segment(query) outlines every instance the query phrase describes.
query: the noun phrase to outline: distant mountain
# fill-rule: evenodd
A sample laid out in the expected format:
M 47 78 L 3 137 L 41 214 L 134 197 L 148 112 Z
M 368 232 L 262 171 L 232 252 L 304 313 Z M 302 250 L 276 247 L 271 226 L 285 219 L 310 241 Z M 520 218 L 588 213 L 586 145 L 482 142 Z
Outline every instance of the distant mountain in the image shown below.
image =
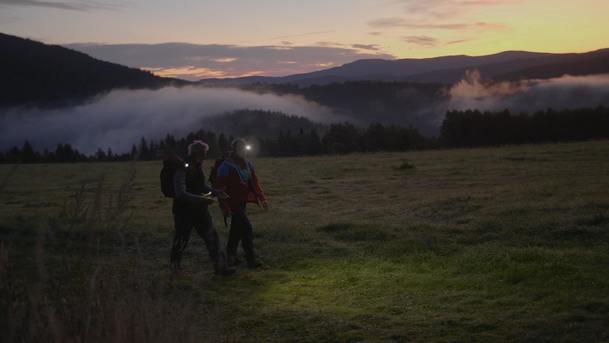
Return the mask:
M 239 85 L 255 83 L 266 83 L 270 84 L 289 83 L 302 86 L 327 84 L 350 81 L 389 81 L 452 84 L 462 79 L 467 69 L 478 69 L 484 78 L 491 79 L 510 79 L 526 77 L 549 78 L 566 74 L 579 75 L 609 72 L 609 61 L 607 57 L 609 49 L 586 53 L 576 54 L 561 54 L 539 53 L 519 51 L 509 51 L 491 55 L 481 56 L 467 56 L 461 55 L 422 59 L 411 59 L 389 60 L 376 59 L 360 60 L 337 67 L 309 73 L 279 77 L 263 77 L 259 76 L 230 79 L 208 79 L 199 81 L 207 85 Z
M 48 45 L 34 41 L 0 33 L 0 64 L 3 68 L 0 86 L 0 107 L 15 106 L 60 106 L 80 101 L 104 92 L 117 88 L 149 88 L 160 87 L 173 82 L 184 83 L 184 81 L 161 78 L 144 71 L 98 60 L 79 52 L 55 45 Z
M 379 60 L 381 59 L 367 60 L 361 60 L 338 67 L 330 69 L 306 74 L 296 75 L 285 77 L 286 81 L 296 81 L 300 83 L 310 83 L 316 79 L 333 77 L 354 80 L 404 81 L 409 77 L 415 75 L 449 69 L 460 68 L 471 68 L 482 65 L 501 63 L 517 60 L 535 59 L 546 54 L 523 52 L 504 52 L 497 54 L 477 57 L 465 56 L 451 56 L 421 59 Z M 424 80 L 422 82 L 434 82 Z
M 579 76 L 585 75 L 604 74 L 609 73 L 609 48 L 588 53 L 582 54 L 569 54 L 557 59 L 552 63 L 547 63 L 542 65 L 532 66 L 500 75 L 496 78 L 503 80 L 540 79 L 545 79 L 559 77 L 566 75 Z

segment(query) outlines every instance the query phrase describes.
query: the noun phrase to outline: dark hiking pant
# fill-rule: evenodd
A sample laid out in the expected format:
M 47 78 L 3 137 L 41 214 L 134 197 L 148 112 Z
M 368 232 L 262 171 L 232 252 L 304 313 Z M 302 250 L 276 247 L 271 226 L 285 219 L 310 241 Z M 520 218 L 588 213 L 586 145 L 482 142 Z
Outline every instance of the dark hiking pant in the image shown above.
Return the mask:
M 228 256 L 236 256 L 237 249 L 240 241 L 242 245 L 246 259 L 249 262 L 254 262 L 255 258 L 253 242 L 253 228 L 247 216 L 245 203 L 240 205 L 239 209 L 233 211 L 232 216 L 230 230 L 227 245 L 226 252 Z
M 183 252 L 187 246 L 193 226 L 205 242 L 209 255 L 215 267 L 218 261 L 219 251 L 219 240 L 218 235 L 213 225 L 211 216 L 207 208 L 202 208 L 196 211 L 174 211 L 175 234 L 171 254 L 171 262 L 172 266 L 179 266 L 181 262 Z

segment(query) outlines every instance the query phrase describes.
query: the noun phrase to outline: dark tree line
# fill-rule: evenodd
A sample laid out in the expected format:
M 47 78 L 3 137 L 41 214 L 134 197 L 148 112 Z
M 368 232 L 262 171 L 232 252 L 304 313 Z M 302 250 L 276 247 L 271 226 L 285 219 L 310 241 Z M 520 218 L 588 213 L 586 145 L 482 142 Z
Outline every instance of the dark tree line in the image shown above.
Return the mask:
M 443 146 L 450 147 L 469 147 L 532 143 L 577 141 L 594 139 L 609 138 L 609 109 L 604 107 L 598 107 L 593 109 L 562 110 L 558 111 L 550 109 L 529 114 L 523 113 L 513 115 L 510 111 L 492 112 L 482 112 L 477 110 L 459 111 L 449 111 L 446 116 L 442 125 L 440 141 Z
M 283 156 L 296 156 L 358 152 L 393 151 L 419 149 L 424 148 L 428 142 L 416 129 L 393 126 L 385 126 L 381 124 L 374 124 L 364 129 L 348 123 L 333 124 L 321 135 L 314 129 L 307 131 L 301 129 L 295 133 L 289 131 L 280 133 L 278 137 L 273 139 L 264 139 L 260 141 L 260 151 L 261 155 L 278 157 Z
M 324 133 L 320 134 L 316 128 L 306 130 L 301 128 L 295 132 L 289 130 L 282 132 L 275 138 L 262 138 L 253 143 L 259 155 L 272 157 L 314 155 L 329 153 L 338 153 L 383 151 L 393 151 L 425 148 L 427 140 L 415 129 L 377 124 L 371 125 L 366 129 L 357 127 L 351 124 L 332 124 Z M 119 154 L 113 153 L 111 149 L 99 149 L 93 154 L 87 156 L 68 144 L 59 144 L 54 151 L 45 150 L 41 152 L 35 152 L 30 143 L 26 141 L 22 147 L 14 147 L 0 154 L 0 163 L 30 163 L 123 161 L 137 158 L 144 161 L 161 159 L 168 153 L 186 154 L 188 144 L 194 140 L 202 140 L 210 145 L 210 157 L 220 157 L 224 151 L 230 150 L 230 143 L 235 137 L 203 130 L 200 130 L 179 138 L 169 134 L 158 141 L 141 138 L 138 144 L 132 146 L 130 152 Z
M 45 149 L 41 151 L 35 151 L 30 143 L 27 141 L 20 147 L 13 147 L 4 152 L 0 152 L 0 163 L 68 163 L 94 161 L 124 161 L 132 159 L 137 152 L 137 148 L 129 153 L 116 154 L 109 148 L 106 150 L 98 149 L 93 155 L 85 155 L 69 144 L 58 144 L 54 150 Z
M 347 123 L 333 124 L 328 127 L 281 131 L 277 137 L 261 138 L 253 143 L 261 156 L 282 157 L 356 152 L 401 151 L 439 147 L 449 148 L 491 146 L 513 144 L 572 141 L 609 138 L 609 108 L 599 107 L 592 109 L 583 109 L 555 111 L 550 109 L 530 114 L 512 114 L 508 111 L 495 112 L 467 111 L 452 111 L 448 112 L 442 126 L 441 135 L 438 139 L 424 137 L 413 127 L 386 126 L 381 124 L 373 124 L 363 128 Z M 225 151 L 230 150 L 230 143 L 235 137 L 222 133 L 200 130 L 180 138 L 170 135 L 156 141 L 143 138 L 126 153 L 116 154 L 110 149 L 99 149 L 94 154 L 86 155 L 67 144 L 58 144 L 55 150 L 35 151 L 29 142 L 0 153 L 0 163 L 39 163 L 101 161 L 148 160 L 159 160 L 168 152 L 184 155 L 190 142 L 197 139 L 207 142 L 210 146 L 210 157 L 219 157 Z
M 151 140 L 147 141 L 145 138 L 141 138 L 140 142 L 136 148 L 135 144 L 132 148 L 132 153 L 138 153 L 137 159 L 142 160 L 156 160 L 164 158 L 167 153 L 175 153 L 182 156 L 186 153 L 188 145 L 195 140 L 201 140 L 207 143 L 210 147 L 209 153 L 210 157 L 217 157 L 221 156 L 222 152 L 229 150 L 230 142 L 235 138 L 231 135 L 226 135 L 222 133 L 218 134 L 208 131 L 200 130 L 190 133 L 182 138 L 178 138 L 169 134 L 158 141 Z
M 139 140 L 138 144 L 133 144 L 129 152 L 123 153 L 114 153 L 111 148 L 103 149 L 98 149 L 95 153 L 87 155 L 82 153 L 68 144 L 58 144 L 55 150 L 51 151 L 45 149 L 42 151 L 35 151 L 30 143 L 27 141 L 20 147 L 13 147 L 4 152 L 0 152 L 0 163 L 47 163 L 80 162 L 93 162 L 126 161 L 135 159 L 144 161 L 157 160 L 163 158 L 167 152 L 174 152 L 180 155 L 184 155 L 187 150 L 187 146 L 194 140 L 202 140 L 210 145 L 210 157 L 219 157 L 223 151 L 229 150 L 230 142 L 235 138 L 231 135 L 217 134 L 207 131 L 201 130 L 189 134 L 181 138 L 176 138 L 172 135 L 167 135 L 162 139 L 156 141 L 147 139 L 143 137 Z
M 368 152 L 385 151 L 398 151 L 420 149 L 425 148 L 428 144 L 428 140 L 421 135 L 418 130 L 412 127 L 386 126 L 379 124 L 372 124 L 365 129 L 361 129 L 351 124 L 338 124 L 331 126 L 327 133 L 322 137 L 323 153 L 330 153 Z
M 380 124 L 371 125 L 367 128 L 360 128 L 348 123 L 332 124 L 320 134 L 317 128 L 299 129 L 294 132 L 290 130 L 281 131 L 275 138 L 261 138 L 252 143 L 256 148 L 258 155 L 276 157 L 314 155 L 329 153 L 339 153 L 385 151 L 394 151 L 414 149 L 420 149 L 426 146 L 427 141 L 416 129 L 393 126 L 384 126 Z M 148 160 L 159 158 L 159 152 L 171 151 L 181 153 L 185 152 L 189 143 L 196 139 L 202 140 L 210 144 L 210 157 L 218 157 L 225 151 L 230 150 L 230 143 L 235 137 L 221 133 L 217 133 L 201 130 L 190 134 L 180 139 L 175 139 L 171 134 L 158 142 L 152 141 L 148 143 L 143 139 L 140 143 L 140 159 Z

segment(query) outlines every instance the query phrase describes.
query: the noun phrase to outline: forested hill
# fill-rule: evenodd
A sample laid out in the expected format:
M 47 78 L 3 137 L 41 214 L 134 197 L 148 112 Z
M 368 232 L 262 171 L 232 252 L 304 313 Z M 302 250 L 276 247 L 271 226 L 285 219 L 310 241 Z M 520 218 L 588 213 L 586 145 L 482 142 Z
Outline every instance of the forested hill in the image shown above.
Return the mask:
M 185 83 L 182 81 L 158 77 L 148 72 L 98 60 L 77 51 L 54 45 L 48 45 L 34 41 L 0 33 L 0 66 L 2 66 L 2 77 L 0 83 L 0 107 L 32 105 L 42 107 L 62 106 L 74 102 L 81 101 L 89 97 L 117 88 L 150 88 L 159 87 L 173 82 Z

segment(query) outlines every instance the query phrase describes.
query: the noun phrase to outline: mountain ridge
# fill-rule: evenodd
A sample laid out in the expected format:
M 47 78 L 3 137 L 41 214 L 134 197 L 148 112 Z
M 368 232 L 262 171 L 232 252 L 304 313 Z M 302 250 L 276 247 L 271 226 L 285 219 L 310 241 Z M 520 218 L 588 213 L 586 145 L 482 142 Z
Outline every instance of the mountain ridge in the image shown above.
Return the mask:
M 0 32 L 0 65 L 4 67 L 2 82 L 0 82 L 0 107 L 22 106 L 53 107 L 63 106 L 67 104 L 81 102 L 114 89 L 126 88 L 131 89 L 160 87 L 170 84 L 186 84 L 186 81 L 159 77 L 149 72 L 99 60 L 84 53 L 66 48 L 58 45 L 50 45 L 32 40 L 6 34 Z
M 394 60 L 376 59 L 367 59 L 359 60 L 336 67 L 312 72 L 278 77 L 259 76 L 223 79 L 202 79 L 198 83 L 210 85 L 235 85 L 251 83 L 295 83 L 303 86 L 315 84 L 326 84 L 334 82 L 357 81 L 400 81 L 426 83 L 442 83 L 449 84 L 459 81 L 467 69 L 479 69 L 484 77 L 491 79 L 514 78 L 520 70 L 562 63 L 568 65 L 589 57 L 597 57 L 603 59 L 609 56 L 609 49 L 600 49 L 582 53 L 548 53 L 513 50 L 480 56 L 454 55 L 420 59 L 407 58 Z M 588 72 L 584 70 L 578 71 L 576 75 L 586 75 L 590 73 L 609 73 L 609 58 L 605 63 L 599 62 L 595 70 Z M 558 77 L 555 72 L 548 76 L 536 75 L 541 78 Z M 566 69 L 563 74 L 569 74 L 570 69 Z

